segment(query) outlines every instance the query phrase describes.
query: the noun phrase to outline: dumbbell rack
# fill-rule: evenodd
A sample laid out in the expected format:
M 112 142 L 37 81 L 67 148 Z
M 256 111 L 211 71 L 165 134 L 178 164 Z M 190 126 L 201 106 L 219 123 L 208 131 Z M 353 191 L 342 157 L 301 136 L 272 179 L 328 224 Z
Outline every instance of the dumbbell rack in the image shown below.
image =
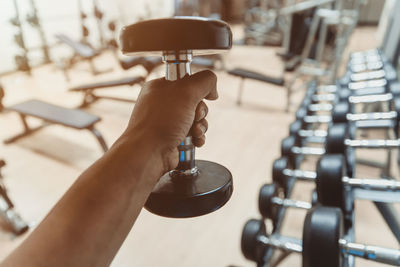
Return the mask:
M 400 218 L 396 212 L 391 202 L 400 202 L 400 191 L 393 192 L 385 191 L 377 191 L 368 192 L 364 190 L 364 197 L 366 192 L 370 195 L 366 198 L 373 201 L 379 211 L 400 244 Z M 284 246 L 285 238 L 280 236 L 281 228 L 284 218 L 286 209 L 283 205 L 278 211 L 277 218 L 273 223 L 272 233 L 267 236 L 279 236 L 280 241 L 273 241 L 268 247 L 262 261 L 257 263 L 258 266 L 276 266 L 286 258 L 292 252 L 301 252 L 301 248 L 296 248 L 296 241 L 287 241 L 292 243 L 294 247 L 287 249 L 278 257 L 274 257 L 275 249 Z M 342 209 L 344 212 L 344 239 L 347 242 L 354 242 L 355 238 L 354 226 L 355 220 L 354 204 L 356 196 L 349 193 L 357 194 L 362 197 L 363 190 L 351 191 L 350 187 L 346 187 L 342 190 L 346 191 L 344 201 L 345 205 Z M 388 151 L 387 163 L 382 166 L 367 161 L 361 162 L 368 165 L 381 168 L 382 172 L 382 178 L 387 180 L 378 181 L 380 187 L 389 189 L 393 183 L 398 187 L 399 182 L 393 182 L 390 177 L 390 169 L 391 153 Z M 366 143 L 365 147 L 374 148 L 386 147 L 387 148 L 396 148 L 400 147 L 400 140 L 389 140 L 385 142 L 367 142 L 355 140 L 351 142 L 349 141 L 347 145 L 358 147 L 362 143 Z M 285 199 L 277 201 L 283 204 L 287 198 L 286 203 L 295 203 L 297 202 L 289 199 L 295 183 L 295 177 L 290 177 L 287 181 L 284 191 Z M 349 251 L 343 255 L 343 266 L 354 266 L 355 262 L 355 256 L 357 252 Z M 394 106 L 389 104 L 395 97 L 395 91 L 391 91 L 392 97 L 382 97 L 382 107 Z M 293 168 L 297 169 L 305 156 L 300 153 L 294 159 Z M 394 131 L 393 135 L 397 138 L 398 123 L 394 123 L 392 127 L 382 126 Z M 382 112 L 373 114 L 378 118 L 385 118 L 386 114 L 390 117 L 396 119 L 397 116 L 389 116 L 390 114 Z M 364 123 L 364 128 L 379 128 L 381 124 L 370 126 L 374 123 L 366 121 L 369 123 Z M 311 83 L 308 91 L 316 92 L 315 88 L 315 84 Z M 328 111 L 335 106 L 325 108 L 330 105 L 321 106 L 323 110 Z M 360 98 L 364 100 L 366 105 L 371 102 L 368 97 Z M 358 183 L 362 184 L 364 182 L 351 178 L 352 183 Z M 373 255 L 359 254 L 369 258 L 373 260 Z M 307 108 L 312 105 L 310 102 L 306 102 Z M 304 130 L 311 130 L 315 130 L 312 126 Z M 311 94 L 306 95 L 305 99 L 311 98 Z M 269 244 L 267 239 L 259 242 L 267 242 L 264 244 Z M 319 138 L 327 138 L 328 136 L 321 135 Z M 389 262 L 398 262 L 395 260 L 386 260 Z M 391 250 L 396 254 L 400 253 L 395 250 Z M 352 166 L 350 172 L 355 173 Z M 354 152 L 350 157 L 355 157 Z M 316 155 L 320 155 L 319 149 Z M 332 86 L 327 89 L 332 90 Z M 303 151 L 300 146 L 299 151 Z M 308 207 L 308 205 L 303 205 L 303 207 Z M 332 109 L 333 114 L 336 111 Z M 350 120 L 349 125 L 353 123 Z M 354 164 L 357 162 L 353 159 Z M 325 121 L 327 122 L 331 120 L 331 119 Z M 384 203 L 386 201 L 389 203 Z

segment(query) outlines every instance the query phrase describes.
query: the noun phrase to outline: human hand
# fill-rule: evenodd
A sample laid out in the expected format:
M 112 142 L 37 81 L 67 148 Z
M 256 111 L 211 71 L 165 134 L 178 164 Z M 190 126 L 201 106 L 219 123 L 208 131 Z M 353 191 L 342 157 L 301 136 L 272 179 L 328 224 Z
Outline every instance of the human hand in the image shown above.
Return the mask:
M 123 136 L 140 136 L 144 142 L 149 142 L 155 145 L 157 149 L 156 153 L 160 153 L 163 164 L 163 171 L 165 172 L 174 168 L 178 165 L 178 146 L 189 133 L 192 137 L 192 141 L 195 146 L 200 147 L 205 143 L 205 134 L 208 128 L 208 124 L 205 118 L 208 112 L 207 106 L 202 99 L 214 100 L 218 97 L 216 86 L 217 78 L 213 72 L 206 70 L 192 75 L 176 81 L 168 81 L 163 78 L 150 81 L 145 84 L 141 91 L 134 109 L 128 126 Z

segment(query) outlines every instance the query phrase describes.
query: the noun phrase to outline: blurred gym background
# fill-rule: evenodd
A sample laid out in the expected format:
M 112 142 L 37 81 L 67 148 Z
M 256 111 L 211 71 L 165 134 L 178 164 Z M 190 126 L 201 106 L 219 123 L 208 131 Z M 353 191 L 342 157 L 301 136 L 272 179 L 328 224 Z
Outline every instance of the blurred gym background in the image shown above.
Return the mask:
M 302 103 L 305 90 L 292 90 L 292 87 L 308 87 L 310 79 L 321 78 L 321 84 L 332 84 L 348 72 L 351 53 L 382 48 L 389 36 L 400 36 L 399 24 L 391 23 L 398 14 L 391 13 L 399 0 L 342 0 L 348 21 L 331 22 L 326 39 L 317 33 L 310 37 L 308 31 L 318 9 L 340 10 L 334 5 L 341 1 L 319 0 L 80 0 L 61 1 L 41 0 L 1 0 L 0 5 L 0 31 L 2 35 L 0 43 L 0 108 L 0 139 L 7 142 L 0 144 L 0 166 L 4 178 L 0 183 L 0 188 L 5 187 L 11 200 L 5 207 L 16 212 L 17 224 L 10 227 L 0 223 L 0 261 L 27 236 L 26 231 L 35 227 L 83 170 L 101 156 L 103 151 L 121 134 L 128 120 L 142 82 L 165 75 L 160 59 L 124 57 L 120 52 L 118 38 L 121 27 L 140 21 L 177 15 L 209 17 L 226 21 L 232 27 L 234 44 L 231 51 L 217 56 L 196 58 L 192 64 L 195 71 L 206 68 L 212 69 L 217 74 L 220 100 L 210 103 L 210 126 L 205 147 L 196 151 L 198 157 L 217 161 L 228 167 L 234 175 L 235 190 L 231 201 L 218 212 L 194 219 L 176 220 L 161 218 L 144 211 L 111 266 L 255 266 L 254 262 L 244 257 L 240 247 L 242 230 L 247 218 L 261 218 L 257 205 L 259 186 L 271 181 L 272 162 L 281 155 L 281 140 L 288 135 L 288 127 Z M 36 110 L 23 110 L 18 104 L 31 99 L 41 99 L 27 104 L 28 109 L 51 103 L 49 110 L 60 108 L 65 112 L 78 108 L 86 117 L 93 114 L 102 121 L 93 121 L 88 129 L 95 125 L 98 132 L 84 133 L 62 121 L 33 134 L 28 130 L 21 137 L 17 133 L 26 126 L 19 121 L 21 117 L 34 115 L 33 126 L 38 126 L 43 118 L 53 124 L 44 114 L 35 114 Z M 356 217 L 359 223 L 356 229 L 356 241 L 397 248 L 399 243 L 371 202 L 361 201 L 357 203 Z M 282 233 L 300 238 L 304 219 L 304 211 L 290 210 L 282 227 Z M 313 186 L 301 184 L 294 189 L 292 198 L 310 202 Z M 388 48 L 391 64 L 398 69 L 400 41 L 394 37 L 390 41 L 396 49 Z M 295 254 L 285 259 L 280 266 L 301 266 L 301 256 Z M 362 176 L 379 175 L 378 171 L 370 166 L 363 166 L 356 170 Z M 385 158 L 386 154 L 374 150 L 360 154 L 376 160 Z M 357 258 L 357 266 L 381 266 L 381 264 Z M 315 170 L 316 160 L 305 160 L 305 169 Z M 307 38 L 313 43 L 309 48 L 305 45 Z M 118 101 L 102 101 L 103 97 Z M 309 66 L 308 58 L 316 61 Z M 397 169 L 392 175 L 399 178 Z

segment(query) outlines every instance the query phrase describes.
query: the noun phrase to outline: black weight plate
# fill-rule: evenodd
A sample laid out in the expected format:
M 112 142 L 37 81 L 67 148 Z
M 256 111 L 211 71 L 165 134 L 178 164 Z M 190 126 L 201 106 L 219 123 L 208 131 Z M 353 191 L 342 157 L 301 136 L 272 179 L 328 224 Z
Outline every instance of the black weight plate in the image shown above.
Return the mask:
M 287 180 L 283 173 L 283 170 L 287 168 L 288 168 L 289 162 L 287 157 L 282 157 L 277 159 L 273 162 L 272 171 L 272 178 L 273 182 L 284 188 L 287 186 Z
M 332 121 L 335 123 L 342 123 L 347 122 L 347 114 L 350 113 L 351 109 L 351 106 L 347 101 L 344 101 L 336 103 L 332 111 Z
M 304 118 L 304 117 L 308 115 L 308 109 L 305 107 L 300 107 L 296 112 L 296 120 L 301 120 L 301 122 Z
M 279 211 L 279 207 L 272 203 L 272 198 L 278 196 L 278 192 L 277 187 L 275 184 L 264 184 L 260 189 L 258 202 L 259 210 L 260 214 L 265 218 L 271 219 L 274 223 L 277 219 L 278 211 Z
M 303 123 L 299 120 L 295 120 L 297 121 L 292 122 L 289 127 L 289 135 L 292 136 L 298 136 L 298 132 L 303 128 Z
M 303 267 L 338 267 L 342 266 L 342 259 L 339 244 L 339 240 L 343 234 L 343 220 L 341 210 L 336 208 L 317 206 L 308 212 L 304 223 L 303 232 L 303 250 L 302 255 Z
M 390 82 L 389 88 L 390 92 L 395 96 L 399 96 L 400 94 L 400 82 L 392 82 L 391 84 Z
M 294 158 L 294 157 L 291 151 L 292 147 L 294 147 L 296 144 L 296 140 L 294 136 L 290 136 L 285 138 L 281 141 L 281 154 L 282 156 L 286 156 L 290 158 Z
M 347 124 L 345 123 L 338 123 L 334 124 L 331 124 L 329 128 L 328 129 L 328 135 L 327 135 L 325 147 L 326 147 L 326 153 L 331 154 L 344 154 L 346 150 L 346 146 L 344 142 L 347 136 L 348 131 Z
M 144 208 L 155 214 L 162 216 L 174 218 L 186 218 L 204 215 L 212 212 L 220 208 L 230 199 L 233 189 L 232 175 L 228 169 L 221 165 L 213 162 L 201 160 L 196 160 L 196 165 L 199 170 L 197 176 L 189 177 L 171 177 L 168 173 L 161 177 L 147 200 Z
M 266 235 L 266 228 L 264 222 L 260 220 L 252 219 L 245 224 L 242 232 L 241 243 L 241 248 L 243 255 L 248 259 L 260 263 L 263 261 L 263 258 L 266 253 L 267 247 L 261 244 L 259 244 L 258 239 L 259 236 Z
M 329 154 L 321 157 L 317 164 L 317 171 L 316 188 L 318 197 L 318 201 L 323 205 L 328 206 L 332 206 L 341 208 L 344 207 L 344 186 L 342 180 L 343 175 L 345 171 L 345 165 L 344 156 L 339 154 Z
M 120 35 L 121 49 L 124 54 L 131 55 L 142 53 L 159 54 L 164 51 L 184 51 L 191 50 L 195 54 L 212 54 L 219 50 L 223 50 L 230 49 L 232 45 L 232 33 L 228 24 L 223 21 L 198 17 L 175 17 L 170 18 L 147 20 L 130 25 L 123 28 Z
M 345 88 L 338 90 L 337 93 L 338 98 L 337 98 L 340 102 L 344 101 L 348 101 L 348 100 L 352 93 L 350 89 L 346 88 Z

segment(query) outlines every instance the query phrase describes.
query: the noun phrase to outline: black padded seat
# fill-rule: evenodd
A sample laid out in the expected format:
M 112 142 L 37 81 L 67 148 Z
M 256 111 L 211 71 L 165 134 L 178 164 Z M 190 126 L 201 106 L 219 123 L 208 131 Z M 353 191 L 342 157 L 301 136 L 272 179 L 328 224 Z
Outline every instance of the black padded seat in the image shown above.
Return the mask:
M 84 58 L 92 58 L 98 55 L 100 53 L 94 49 L 90 46 L 81 42 L 78 42 L 73 40 L 67 36 L 63 34 L 58 34 L 56 35 L 55 35 L 57 39 L 71 47 L 78 55 Z
M 77 109 L 71 109 L 58 106 L 38 100 L 29 100 L 10 107 L 7 109 L 29 116 L 36 117 L 51 123 L 64 125 L 65 126 L 78 129 L 84 129 L 90 127 L 100 120 L 100 118 L 94 115 L 88 113 L 84 111 Z
M 215 64 L 213 59 L 208 58 L 204 57 L 194 57 L 192 61 L 192 64 L 200 67 L 208 68 L 213 69 L 215 68 Z
M 263 82 L 276 84 L 277 85 L 284 85 L 284 80 L 280 78 L 272 78 L 263 74 L 248 70 L 240 68 L 234 68 L 236 69 L 229 70 L 228 73 L 229 74 L 243 78 L 251 79 Z
M 123 86 L 127 85 L 132 86 L 138 83 L 145 81 L 145 78 L 140 76 L 136 76 L 134 77 L 129 77 L 121 79 L 109 81 L 94 83 L 77 86 L 70 89 L 68 90 L 70 91 L 79 92 L 83 91 L 90 90 L 105 88 L 121 86 Z
M 108 148 L 101 134 L 94 126 L 98 122 L 101 120 L 99 117 L 78 109 L 72 109 L 59 106 L 38 100 L 27 100 L 27 101 L 14 105 L 8 108 L 9 110 L 17 112 L 20 115 L 24 128 L 23 132 L 4 141 L 6 144 L 14 142 L 19 139 L 27 136 L 35 132 L 48 125 L 56 124 L 80 130 L 89 130 L 94 135 L 105 153 L 108 149 Z M 42 120 L 46 123 L 34 128 L 30 128 L 26 119 L 27 116 L 35 117 Z
M 195 54 L 209 54 L 216 50 L 222 50 L 229 49 L 232 44 L 232 34 L 229 26 L 224 21 L 195 17 L 176 17 L 150 20 L 140 22 L 127 26 L 122 29 L 120 38 L 121 44 L 121 49 L 124 54 L 138 54 L 151 52 L 155 54 L 162 54 L 162 51 L 182 51 L 191 50 Z

